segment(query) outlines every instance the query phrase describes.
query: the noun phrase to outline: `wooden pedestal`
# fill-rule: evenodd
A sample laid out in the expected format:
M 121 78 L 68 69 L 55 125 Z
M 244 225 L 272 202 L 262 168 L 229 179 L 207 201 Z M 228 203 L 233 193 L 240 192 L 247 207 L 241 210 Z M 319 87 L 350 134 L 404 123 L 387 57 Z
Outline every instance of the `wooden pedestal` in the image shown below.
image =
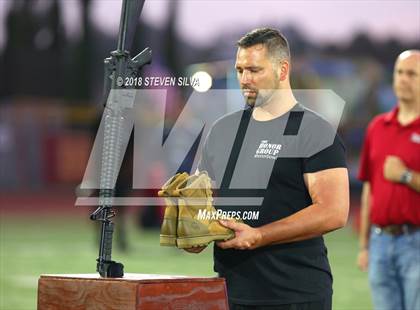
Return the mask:
M 38 284 L 38 310 L 53 309 L 65 310 L 70 309 L 88 309 L 143 310 L 186 309 L 191 310 L 195 309 L 204 310 L 228 309 L 226 288 L 224 278 L 206 278 L 142 274 L 127 274 L 122 278 L 102 278 L 96 274 L 75 274 L 73 275 L 41 275 Z

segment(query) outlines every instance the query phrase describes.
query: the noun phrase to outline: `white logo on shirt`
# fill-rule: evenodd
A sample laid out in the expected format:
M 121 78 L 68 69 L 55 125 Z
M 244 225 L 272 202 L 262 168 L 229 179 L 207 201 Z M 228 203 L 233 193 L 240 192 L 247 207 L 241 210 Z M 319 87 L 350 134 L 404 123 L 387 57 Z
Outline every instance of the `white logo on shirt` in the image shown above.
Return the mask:
M 420 144 L 420 134 L 416 133 L 415 131 L 414 134 L 413 132 L 410 138 L 411 141 L 415 143 Z
M 261 158 L 276 159 L 278 154 L 282 147 L 282 145 L 280 144 L 269 143 L 268 140 L 262 140 L 254 156 L 254 158 Z

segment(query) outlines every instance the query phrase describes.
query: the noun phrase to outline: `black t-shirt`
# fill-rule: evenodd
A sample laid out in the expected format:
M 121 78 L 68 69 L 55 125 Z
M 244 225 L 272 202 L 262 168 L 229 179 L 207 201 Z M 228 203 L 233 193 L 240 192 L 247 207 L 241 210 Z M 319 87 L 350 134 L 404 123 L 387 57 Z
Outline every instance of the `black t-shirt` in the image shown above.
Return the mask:
M 312 200 L 304 183 L 303 174 L 331 168 L 346 167 L 344 146 L 330 124 L 316 113 L 297 103 L 291 111 L 270 121 L 257 121 L 253 119 L 251 109 L 242 110 L 227 115 L 216 121 L 206 139 L 198 169 L 207 171 L 218 187 L 222 187 L 218 194 L 224 196 L 263 196 L 263 204 L 254 206 L 215 206 L 225 211 L 258 212 L 258 219 L 244 220 L 245 224 L 256 227 L 287 217 L 312 204 Z M 332 294 L 332 278 L 325 245 L 322 236 L 306 240 L 263 247 L 253 250 L 222 249 L 214 245 L 214 270 L 226 279 L 229 298 L 232 302 L 243 304 L 265 305 L 286 304 L 321 300 Z

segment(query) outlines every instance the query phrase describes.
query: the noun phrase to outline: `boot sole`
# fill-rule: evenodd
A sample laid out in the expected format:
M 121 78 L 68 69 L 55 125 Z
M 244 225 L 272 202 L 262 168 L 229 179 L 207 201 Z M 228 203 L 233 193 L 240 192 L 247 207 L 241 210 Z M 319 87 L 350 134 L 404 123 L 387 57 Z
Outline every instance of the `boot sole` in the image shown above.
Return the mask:
M 176 242 L 177 240 L 176 236 L 160 235 L 160 245 L 163 246 L 171 246 L 175 247 L 176 246 Z
M 235 236 L 230 234 L 231 235 L 214 235 L 210 236 L 190 237 L 178 237 L 176 240 L 177 247 L 181 249 L 188 248 L 203 246 L 207 246 L 210 242 L 215 241 L 225 241 L 233 238 Z

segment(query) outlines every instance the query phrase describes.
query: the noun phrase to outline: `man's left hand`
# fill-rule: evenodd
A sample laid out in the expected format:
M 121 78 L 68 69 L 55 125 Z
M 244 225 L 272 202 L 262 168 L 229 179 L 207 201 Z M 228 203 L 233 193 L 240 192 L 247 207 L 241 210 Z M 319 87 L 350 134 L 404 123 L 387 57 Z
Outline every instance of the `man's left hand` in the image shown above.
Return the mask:
M 224 226 L 231 229 L 235 232 L 235 237 L 232 239 L 227 241 L 223 241 L 216 242 L 217 246 L 223 249 L 227 249 L 232 248 L 236 249 L 245 250 L 254 249 L 261 246 L 262 236 L 261 232 L 256 228 L 254 228 L 246 224 L 242 223 L 235 222 L 231 220 L 220 220 L 219 222 Z
M 394 182 L 400 182 L 401 178 L 403 174 L 406 170 L 407 169 L 405 165 L 401 159 L 399 157 L 395 156 L 387 156 L 385 160 L 383 170 L 384 178 L 389 181 Z

